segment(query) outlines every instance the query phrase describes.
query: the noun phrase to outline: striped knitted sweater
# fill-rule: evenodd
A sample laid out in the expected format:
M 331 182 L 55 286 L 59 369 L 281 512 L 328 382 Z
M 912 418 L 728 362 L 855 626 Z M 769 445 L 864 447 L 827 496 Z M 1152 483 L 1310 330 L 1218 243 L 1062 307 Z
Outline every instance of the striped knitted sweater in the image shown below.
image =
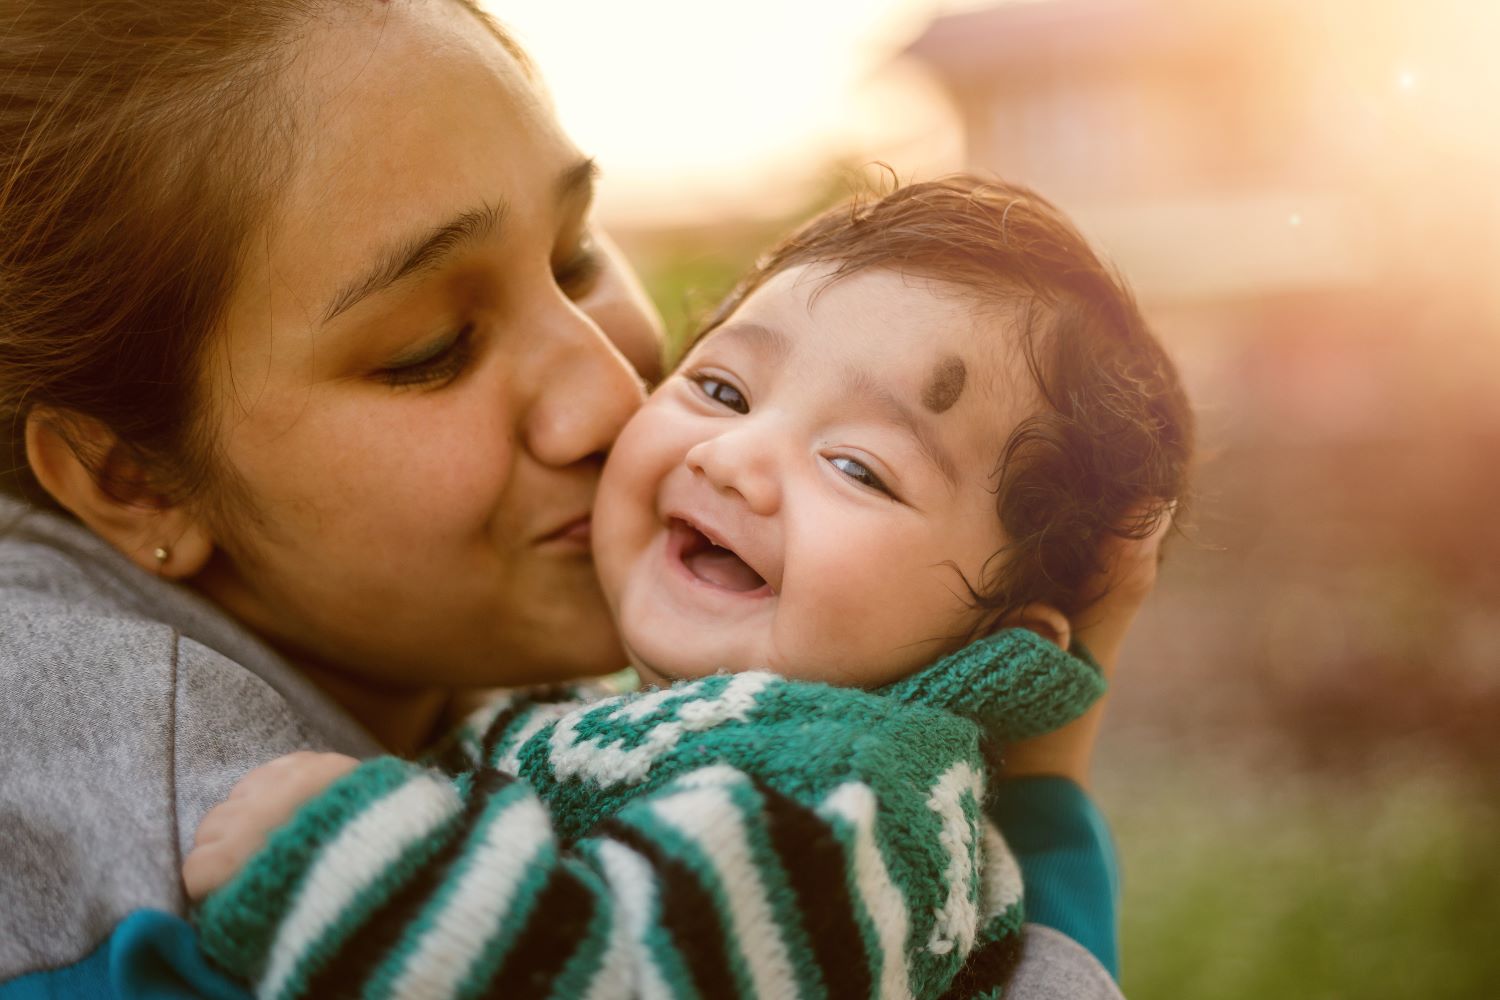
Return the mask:
M 999 997 L 1018 952 L 1022 916 L 1020 872 L 982 808 L 987 747 L 1049 730 L 1076 716 L 1103 691 L 1097 670 L 1023 630 L 993 635 L 878 693 L 793 681 L 763 672 L 716 675 L 664 689 L 603 698 L 578 689 L 513 694 L 469 718 L 432 769 L 385 757 L 365 763 L 306 806 L 198 915 L 203 946 L 222 966 L 255 984 L 260 997 L 523 997 L 602 998 Z

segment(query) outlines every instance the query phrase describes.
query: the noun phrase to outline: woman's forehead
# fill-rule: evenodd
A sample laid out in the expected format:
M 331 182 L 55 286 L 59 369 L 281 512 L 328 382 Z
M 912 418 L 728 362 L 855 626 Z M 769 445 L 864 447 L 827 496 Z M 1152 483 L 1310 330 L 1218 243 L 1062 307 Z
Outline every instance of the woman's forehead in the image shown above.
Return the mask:
M 492 32 L 456 3 L 390 4 L 387 16 L 350 17 L 321 26 L 308 38 L 290 79 L 298 121 L 292 125 L 291 163 L 260 238 L 252 241 L 240 284 L 251 297 L 293 299 L 306 315 L 289 319 L 316 324 L 339 291 L 415 233 L 435 231 L 463 217 L 499 211 L 513 218 L 550 207 L 557 175 L 583 159 L 557 125 L 541 94 Z

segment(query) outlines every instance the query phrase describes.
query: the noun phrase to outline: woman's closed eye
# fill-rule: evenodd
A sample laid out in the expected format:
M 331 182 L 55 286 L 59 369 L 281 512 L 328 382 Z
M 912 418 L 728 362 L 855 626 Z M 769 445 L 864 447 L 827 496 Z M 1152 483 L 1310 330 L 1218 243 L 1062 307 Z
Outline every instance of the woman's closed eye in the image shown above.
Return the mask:
M 399 359 L 374 373 L 376 379 L 386 384 L 397 387 L 430 385 L 437 386 L 446 385 L 458 377 L 468 365 L 474 353 L 474 326 L 470 322 L 454 334 L 425 347 L 411 356 Z

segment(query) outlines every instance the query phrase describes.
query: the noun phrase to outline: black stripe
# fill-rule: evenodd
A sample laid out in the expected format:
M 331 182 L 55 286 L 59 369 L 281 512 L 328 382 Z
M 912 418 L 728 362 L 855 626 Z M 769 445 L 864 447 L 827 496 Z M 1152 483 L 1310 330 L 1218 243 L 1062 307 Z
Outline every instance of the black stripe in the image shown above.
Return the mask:
M 873 991 L 869 960 L 860 931 L 848 880 L 851 861 L 831 827 L 809 808 L 758 780 L 753 783 L 764 799 L 772 843 L 795 894 L 802 925 L 807 933 L 830 998 L 869 997 Z
M 548 997 L 554 982 L 580 944 L 589 940 L 590 925 L 595 918 L 595 900 L 585 885 L 562 865 L 557 863 L 532 912 L 528 914 L 525 928 L 513 944 L 497 973 L 481 995 L 499 1000 Z
M 390 953 L 435 891 L 442 884 L 489 801 L 517 779 L 495 770 L 476 771 L 463 815 L 447 834 L 443 846 L 412 873 L 405 884 L 380 906 L 342 943 L 331 961 L 310 976 L 305 996 L 319 998 L 357 997 L 365 981 Z
M 465 750 L 458 730 L 443 739 L 436 749 L 426 755 L 425 762 L 452 777 L 474 768 L 474 763 Z
M 528 701 L 539 704 L 552 704 L 580 699 L 579 691 L 576 685 L 570 684 L 556 684 L 554 685 L 539 686 L 526 689 L 526 696 Z
M 1013 975 L 1022 957 L 1023 935 L 1019 933 L 1008 933 L 1002 938 L 987 943 L 972 951 L 941 1000 L 969 1000 L 982 992 L 1005 987 Z
M 518 696 L 513 701 L 498 713 L 487 728 L 481 738 L 479 759 L 483 767 L 492 767 L 495 763 L 494 757 L 499 744 L 507 729 L 523 711 L 535 708 L 530 699 Z
M 698 880 L 692 870 L 633 828 L 612 820 L 602 825 L 601 832 L 643 856 L 653 869 L 661 887 L 662 921 L 685 961 L 699 996 L 708 1000 L 728 1000 L 738 995 L 726 947 L 728 933 L 712 895 Z

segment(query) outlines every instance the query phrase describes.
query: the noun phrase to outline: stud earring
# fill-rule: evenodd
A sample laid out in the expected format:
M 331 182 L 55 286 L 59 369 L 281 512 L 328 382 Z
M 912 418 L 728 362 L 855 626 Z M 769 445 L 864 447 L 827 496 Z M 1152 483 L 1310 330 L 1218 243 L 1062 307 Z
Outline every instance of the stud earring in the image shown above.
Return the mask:
M 158 568 L 162 568 L 170 558 L 170 550 L 165 546 L 159 546 L 154 550 L 153 554 L 158 564 Z

